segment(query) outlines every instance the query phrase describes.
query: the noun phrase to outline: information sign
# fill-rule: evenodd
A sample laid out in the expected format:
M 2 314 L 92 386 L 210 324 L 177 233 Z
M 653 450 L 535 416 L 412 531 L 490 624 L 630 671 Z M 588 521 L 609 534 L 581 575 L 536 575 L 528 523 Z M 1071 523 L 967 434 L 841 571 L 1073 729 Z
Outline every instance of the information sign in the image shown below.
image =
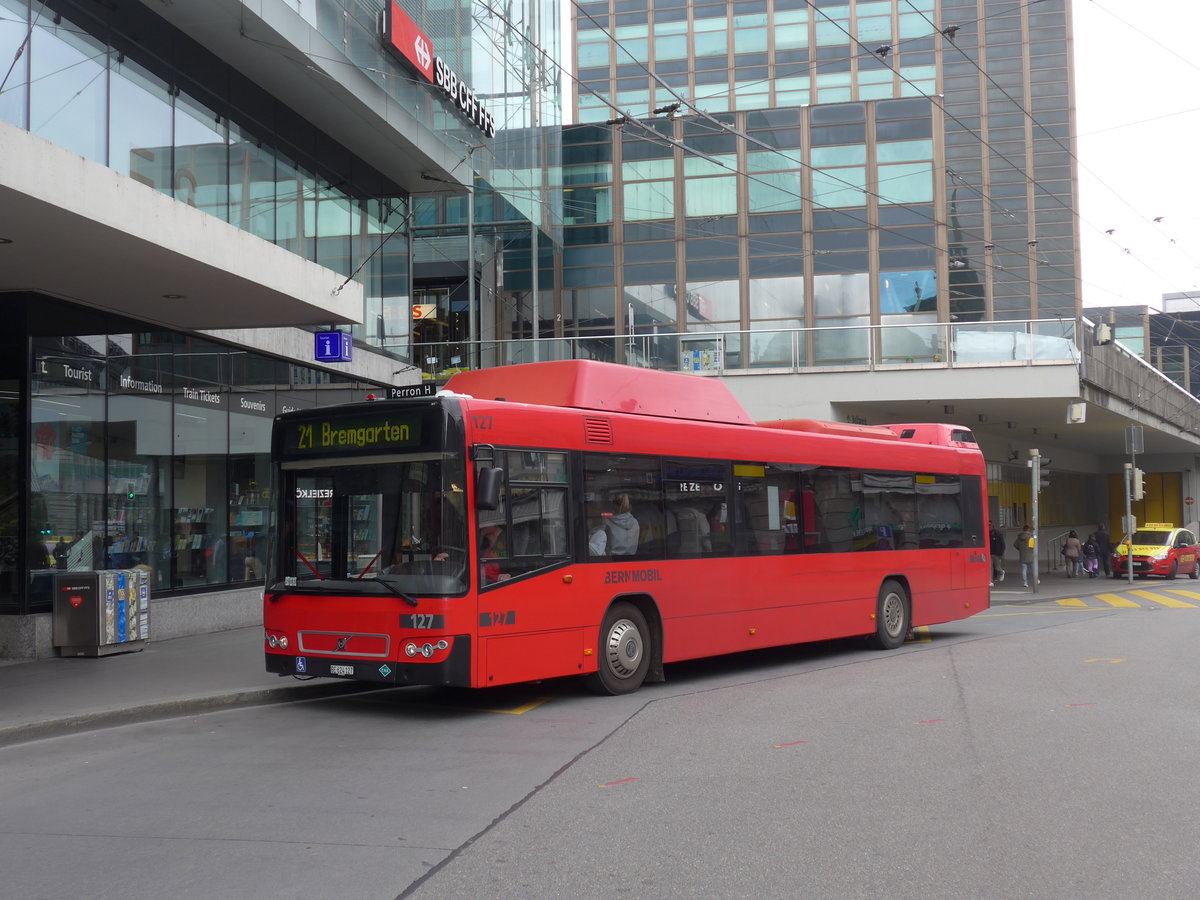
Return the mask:
M 352 358 L 352 342 L 349 334 L 342 331 L 315 332 L 315 344 L 314 359 L 318 362 L 350 362 Z

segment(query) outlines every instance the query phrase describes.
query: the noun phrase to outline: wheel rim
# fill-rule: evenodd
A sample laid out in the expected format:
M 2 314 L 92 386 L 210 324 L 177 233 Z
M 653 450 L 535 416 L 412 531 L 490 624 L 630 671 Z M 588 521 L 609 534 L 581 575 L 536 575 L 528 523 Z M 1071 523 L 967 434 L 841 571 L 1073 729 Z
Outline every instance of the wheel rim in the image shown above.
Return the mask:
M 883 599 L 881 613 L 884 630 L 892 638 L 898 637 L 902 632 L 905 612 L 903 598 L 895 592 L 889 592 Z
M 635 624 L 627 619 L 621 619 L 613 623 L 606 642 L 606 659 L 610 672 L 616 677 L 623 679 L 631 677 L 635 674 L 643 655 L 643 637 Z

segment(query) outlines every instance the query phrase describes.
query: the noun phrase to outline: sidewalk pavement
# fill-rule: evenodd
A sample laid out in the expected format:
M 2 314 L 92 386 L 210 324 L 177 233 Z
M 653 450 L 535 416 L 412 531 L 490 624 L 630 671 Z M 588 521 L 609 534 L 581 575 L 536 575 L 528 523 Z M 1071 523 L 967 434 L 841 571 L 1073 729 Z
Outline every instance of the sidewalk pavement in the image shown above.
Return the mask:
M 373 683 L 324 679 L 303 682 L 265 672 L 261 626 L 146 643 L 144 650 L 98 658 L 72 657 L 0 664 L 0 746 L 93 729 L 230 708 L 349 694 L 381 688 Z M 1107 578 L 1067 578 L 1061 570 L 1043 575 L 1037 594 L 1021 586 L 1019 574 L 1010 573 L 990 590 L 992 605 L 1015 605 L 1125 589 L 1128 583 Z
M 98 728 L 230 708 L 360 692 L 380 688 L 373 683 L 327 679 L 304 681 L 272 674 L 265 671 L 262 627 L 252 627 L 145 643 L 143 650 L 97 658 L 81 657 L 51 658 L 0 665 L 0 746 Z

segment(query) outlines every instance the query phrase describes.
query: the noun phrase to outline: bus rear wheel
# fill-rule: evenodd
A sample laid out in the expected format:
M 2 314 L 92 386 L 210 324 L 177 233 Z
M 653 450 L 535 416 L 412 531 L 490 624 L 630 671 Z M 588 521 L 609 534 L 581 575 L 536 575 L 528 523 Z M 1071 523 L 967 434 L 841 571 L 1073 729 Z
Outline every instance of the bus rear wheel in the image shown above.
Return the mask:
M 894 649 L 902 645 L 911 625 L 911 612 L 909 599 L 906 592 L 899 582 L 888 579 L 882 585 L 878 595 L 875 619 L 876 629 L 870 640 L 876 648 L 886 650 Z
M 645 680 L 651 659 L 650 633 L 645 617 L 637 607 L 627 602 L 619 602 L 610 607 L 601 625 L 598 652 L 598 671 L 587 679 L 588 687 L 597 693 L 614 695 L 631 693 L 637 690 Z

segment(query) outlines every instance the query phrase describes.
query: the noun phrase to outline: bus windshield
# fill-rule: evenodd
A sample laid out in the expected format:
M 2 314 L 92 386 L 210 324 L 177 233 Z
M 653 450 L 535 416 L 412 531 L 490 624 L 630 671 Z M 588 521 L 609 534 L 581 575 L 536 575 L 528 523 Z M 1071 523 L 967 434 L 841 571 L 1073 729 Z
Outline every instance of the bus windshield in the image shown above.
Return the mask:
M 395 594 L 403 597 L 462 594 L 468 587 L 464 468 L 461 456 L 429 452 L 378 458 L 286 463 L 279 472 L 281 496 L 278 508 L 281 519 L 273 531 L 277 544 L 270 556 L 274 571 L 267 574 L 268 593 L 286 590 L 290 592 Z

